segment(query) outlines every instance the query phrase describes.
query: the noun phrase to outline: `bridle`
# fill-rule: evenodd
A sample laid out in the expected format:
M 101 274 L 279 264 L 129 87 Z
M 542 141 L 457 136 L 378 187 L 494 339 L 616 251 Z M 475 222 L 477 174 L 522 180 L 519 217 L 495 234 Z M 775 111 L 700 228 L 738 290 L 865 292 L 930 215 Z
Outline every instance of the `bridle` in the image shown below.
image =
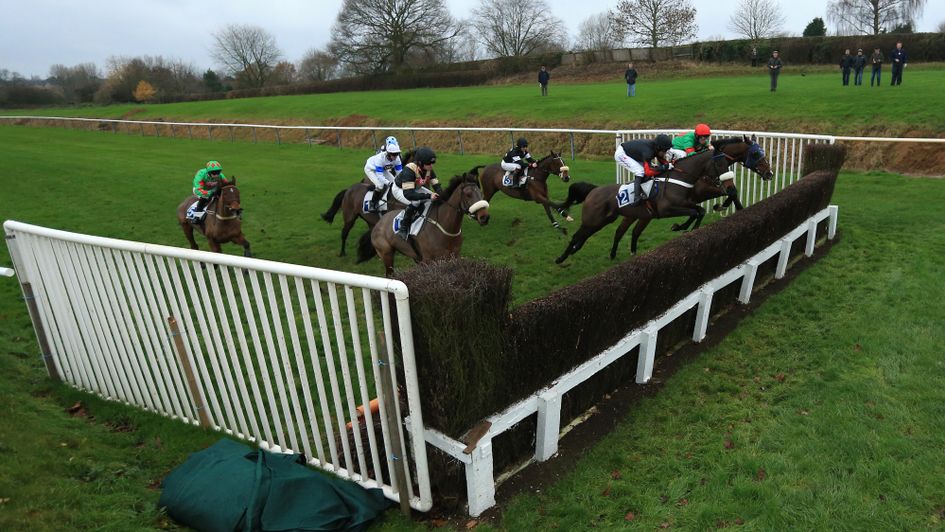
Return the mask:
M 240 218 L 241 220 L 242 208 L 236 209 L 230 209 L 229 206 L 224 204 L 223 197 L 224 190 L 231 187 L 235 188 L 235 185 L 227 185 L 222 187 L 219 193 L 214 198 L 217 204 L 218 210 L 213 210 L 207 209 L 207 212 L 214 215 L 218 220 L 225 221 Z M 228 211 L 234 213 L 228 216 L 223 216 L 217 211 Z
M 450 203 L 448 199 L 441 203 L 455 210 L 462 215 L 466 215 L 471 219 L 475 219 L 475 213 L 484 208 L 488 208 L 489 204 L 483 198 L 464 208 L 462 205 L 464 200 L 461 199 L 458 206 Z M 440 230 L 445 236 L 456 237 L 462 234 L 462 227 L 455 233 L 448 232 L 436 219 L 427 217 L 427 220 Z M 450 197 L 454 194 L 462 194 L 462 190 L 468 186 L 473 186 L 479 188 L 478 182 L 470 181 L 464 181 L 453 190 Z

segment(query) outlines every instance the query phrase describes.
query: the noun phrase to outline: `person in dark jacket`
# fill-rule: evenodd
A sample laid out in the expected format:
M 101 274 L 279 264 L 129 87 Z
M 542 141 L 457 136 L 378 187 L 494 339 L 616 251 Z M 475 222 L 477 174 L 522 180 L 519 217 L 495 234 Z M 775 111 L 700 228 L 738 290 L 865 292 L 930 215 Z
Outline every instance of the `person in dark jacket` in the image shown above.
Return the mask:
M 673 165 L 666 163 L 666 151 L 672 148 L 672 141 L 669 135 L 661 134 L 654 139 L 642 139 L 625 142 L 617 147 L 614 157 L 618 164 L 627 169 L 634 177 L 634 184 L 635 204 L 646 198 L 642 190 L 642 183 L 648 180 L 663 174 L 671 169 Z
M 842 72 L 842 86 L 848 86 L 849 84 L 850 73 L 853 66 L 853 58 L 850 54 L 850 50 L 846 49 L 843 56 L 841 58 L 839 63 L 839 67 Z
M 880 86 L 881 80 L 881 74 L 882 64 L 884 60 L 884 57 L 879 47 L 876 47 L 870 59 L 872 67 L 871 78 L 871 88 L 876 82 L 876 86 Z
M 510 149 L 500 162 L 500 166 L 506 171 L 506 175 L 510 176 L 512 181 L 511 188 L 523 188 L 527 186 L 527 169 L 537 167 L 537 161 L 531 155 L 528 150 L 528 140 L 521 136 L 517 141 L 515 146 Z
M 771 91 L 773 92 L 777 90 L 778 77 L 783 66 L 781 59 L 780 59 L 778 50 L 774 50 L 767 64 L 771 81 Z
M 550 77 L 550 73 L 546 69 L 545 65 L 542 65 L 538 74 L 538 79 L 541 89 L 541 96 L 547 96 L 548 92 L 548 84 Z
M 631 97 L 635 96 L 635 86 L 638 74 L 634 67 L 632 62 L 630 62 L 625 73 L 625 80 L 627 84 L 627 96 Z
M 757 47 L 753 46 L 750 53 L 751 64 L 752 68 L 757 66 L 758 54 Z
M 436 162 L 436 153 L 428 147 L 417 148 L 413 161 L 407 164 L 394 180 L 394 185 L 391 189 L 391 194 L 399 201 L 407 205 L 397 234 L 406 241 L 409 237 L 409 229 L 417 213 L 421 211 L 424 205 L 428 202 L 439 199 L 442 188 L 432 167 Z M 434 191 L 429 190 L 425 185 L 430 185 Z
M 854 83 L 857 87 L 858 86 L 862 85 L 863 75 L 863 71 L 865 67 L 867 59 L 864 55 L 862 49 L 858 49 L 857 55 L 853 57 Z
M 903 70 L 907 64 L 907 55 L 905 51 L 902 47 L 902 41 L 896 43 L 896 49 L 891 53 L 892 71 L 892 78 L 891 85 L 896 86 L 901 85 Z

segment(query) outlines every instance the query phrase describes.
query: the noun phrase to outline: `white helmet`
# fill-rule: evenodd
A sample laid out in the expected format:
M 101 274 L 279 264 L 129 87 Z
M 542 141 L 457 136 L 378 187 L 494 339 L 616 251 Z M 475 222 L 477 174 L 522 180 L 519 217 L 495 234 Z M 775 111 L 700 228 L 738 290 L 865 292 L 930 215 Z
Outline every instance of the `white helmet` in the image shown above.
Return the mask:
M 384 151 L 390 154 L 400 154 L 401 150 L 397 142 L 396 138 L 392 137 L 387 138 L 385 144 Z

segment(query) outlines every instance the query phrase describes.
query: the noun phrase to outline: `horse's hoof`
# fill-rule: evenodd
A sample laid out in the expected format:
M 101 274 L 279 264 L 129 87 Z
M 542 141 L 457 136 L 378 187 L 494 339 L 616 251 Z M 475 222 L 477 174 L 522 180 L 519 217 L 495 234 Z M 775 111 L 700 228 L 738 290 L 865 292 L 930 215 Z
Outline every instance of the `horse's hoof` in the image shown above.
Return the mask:
M 567 229 L 563 227 L 558 227 L 558 228 L 563 236 L 566 236 L 568 233 Z
M 723 209 L 721 205 L 722 204 L 715 204 L 713 207 L 713 211 L 716 212 L 721 212 Z
M 556 264 L 560 264 L 564 261 L 566 257 L 561 256 L 561 257 L 556 258 L 555 261 Z
M 575 219 L 571 216 L 570 215 L 566 216 L 565 220 L 569 222 L 573 222 L 574 220 Z
M 616 257 L 616 253 L 610 253 L 609 257 L 610 257 L 611 260 L 614 260 Z
M 671 230 L 674 231 L 678 231 L 680 230 L 680 226 L 679 225 L 674 223 L 671 227 Z

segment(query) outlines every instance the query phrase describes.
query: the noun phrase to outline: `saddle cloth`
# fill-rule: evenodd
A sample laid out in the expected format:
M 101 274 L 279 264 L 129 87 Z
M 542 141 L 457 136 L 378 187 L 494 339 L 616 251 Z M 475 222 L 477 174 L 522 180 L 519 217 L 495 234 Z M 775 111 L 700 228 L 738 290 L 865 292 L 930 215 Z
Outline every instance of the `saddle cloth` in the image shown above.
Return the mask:
M 409 235 L 417 235 L 421 229 L 427 217 L 427 215 L 431 207 L 432 202 L 426 202 L 422 210 L 415 218 L 409 230 Z M 402 221 L 404 217 L 405 211 L 401 210 L 394 218 L 392 227 L 395 234 L 399 229 Z
M 388 187 L 382 197 L 379 199 L 377 211 L 371 210 L 370 205 L 374 195 L 378 192 L 375 190 L 371 190 L 367 191 L 362 202 L 362 213 L 367 214 L 376 212 L 381 215 L 387 211 L 388 200 L 388 196 L 390 192 L 390 187 Z
M 636 202 L 637 198 L 635 197 L 633 183 L 629 184 L 621 185 L 617 192 L 616 198 L 618 207 L 621 208 Z M 654 187 L 655 181 L 650 180 L 643 183 L 641 187 L 644 193 L 649 197 L 651 196 L 651 191 Z
M 515 186 L 513 183 L 513 179 L 510 172 L 506 172 L 503 176 L 502 181 L 502 185 L 508 187 Z M 528 178 L 527 173 L 520 178 L 519 183 L 520 185 L 525 183 Z

